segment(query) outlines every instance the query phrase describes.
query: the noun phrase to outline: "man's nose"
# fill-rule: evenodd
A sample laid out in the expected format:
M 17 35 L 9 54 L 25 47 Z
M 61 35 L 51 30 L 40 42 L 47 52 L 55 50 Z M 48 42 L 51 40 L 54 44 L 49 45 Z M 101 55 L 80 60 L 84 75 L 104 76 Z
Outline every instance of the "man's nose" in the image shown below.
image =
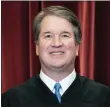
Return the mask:
M 63 45 L 62 41 L 60 37 L 55 37 L 52 42 L 52 46 L 55 47 L 61 47 Z

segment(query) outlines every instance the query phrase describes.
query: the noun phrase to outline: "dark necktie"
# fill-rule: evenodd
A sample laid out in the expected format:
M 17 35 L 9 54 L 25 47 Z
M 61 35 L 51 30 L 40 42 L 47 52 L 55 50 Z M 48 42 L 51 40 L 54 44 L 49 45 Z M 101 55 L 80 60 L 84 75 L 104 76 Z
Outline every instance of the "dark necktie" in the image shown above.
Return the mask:
M 61 102 L 61 96 L 59 91 L 61 87 L 60 83 L 56 83 L 54 87 L 55 89 L 55 94 L 59 102 L 60 104 Z

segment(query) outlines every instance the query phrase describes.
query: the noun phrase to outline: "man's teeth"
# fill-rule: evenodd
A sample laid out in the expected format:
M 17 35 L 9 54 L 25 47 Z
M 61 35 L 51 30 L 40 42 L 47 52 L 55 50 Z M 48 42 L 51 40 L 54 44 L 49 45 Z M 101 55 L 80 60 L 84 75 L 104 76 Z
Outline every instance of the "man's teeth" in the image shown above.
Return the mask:
M 51 54 L 57 55 L 65 53 L 63 52 L 51 52 Z

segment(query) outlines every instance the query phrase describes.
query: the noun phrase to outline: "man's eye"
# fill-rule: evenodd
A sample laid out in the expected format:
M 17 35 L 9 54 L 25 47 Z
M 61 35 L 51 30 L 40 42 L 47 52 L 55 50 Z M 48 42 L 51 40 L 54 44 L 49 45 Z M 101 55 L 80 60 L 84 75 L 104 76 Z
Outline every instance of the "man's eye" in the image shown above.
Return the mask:
M 45 38 L 51 38 L 53 36 L 51 35 L 46 35 Z
M 69 37 L 69 35 L 62 35 L 62 37 L 70 38 Z

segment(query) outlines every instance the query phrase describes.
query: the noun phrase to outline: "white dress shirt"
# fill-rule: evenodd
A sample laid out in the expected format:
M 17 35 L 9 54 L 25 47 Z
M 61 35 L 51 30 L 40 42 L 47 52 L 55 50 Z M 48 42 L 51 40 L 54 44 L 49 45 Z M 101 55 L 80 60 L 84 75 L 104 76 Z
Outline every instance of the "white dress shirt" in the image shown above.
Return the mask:
M 60 81 L 58 82 L 60 83 L 62 88 L 59 90 L 61 95 L 61 97 L 64 93 L 69 87 L 75 79 L 76 77 L 76 75 L 75 68 L 72 73 L 70 73 L 67 77 Z M 55 81 L 49 77 L 41 70 L 40 73 L 40 77 L 41 79 L 54 94 L 55 92 L 54 86 L 56 82 L 57 81 Z

